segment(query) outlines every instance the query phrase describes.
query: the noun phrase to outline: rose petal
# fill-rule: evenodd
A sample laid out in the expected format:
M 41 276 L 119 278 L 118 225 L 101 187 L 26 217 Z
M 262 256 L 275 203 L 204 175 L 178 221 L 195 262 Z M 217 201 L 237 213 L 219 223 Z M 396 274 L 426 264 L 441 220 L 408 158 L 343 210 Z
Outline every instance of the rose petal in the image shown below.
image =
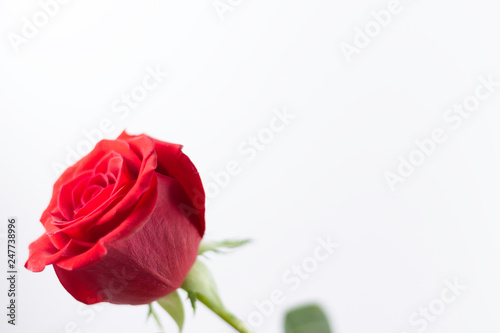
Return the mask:
M 65 221 L 72 221 L 75 207 L 73 205 L 74 201 L 73 197 L 73 193 L 74 189 L 78 186 L 78 184 L 85 181 L 89 178 L 92 173 L 88 171 L 81 174 L 77 177 L 68 181 L 62 185 L 58 197 L 57 206 L 58 210 L 63 216 Z
M 111 151 L 113 151 L 119 154 L 127 164 L 127 169 L 136 176 L 141 162 L 137 156 L 130 148 L 130 147 L 125 141 L 119 140 L 101 140 L 90 153 L 77 162 L 77 163 L 65 170 L 53 186 L 53 191 L 52 198 L 47 208 L 43 213 L 40 220 L 44 225 L 49 219 L 49 215 L 57 215 L 58 200 L 62 186 L 72 180 L 76 178 L 81 174 L 89 171 L 93 172 L 96 164 Z
M 185 192 L 189 197 L 194 208 L 191 212 L 196 212 L 192 219 L 199 231 L 202 237 L 205 230 L 205 194 L 199 173 L 194 165 L 191 161 L 181 150 L 182 146 L 167 143 L 156 140 L 156 150 L 158 158 L 158 163 L 157 172 L 174 178 L 178 180 Z
M 129 229 L 126 224 L 118 230 L 112 232 L 102 240 L 102 244 L 107 249 L 107 253 L 92 265 L 88 266 L 81 265 L 72 258 L 62 261 L 54 265 L 56 273 L 66 290 L 78 300 L 86 304 L 92 304 L 104 301 L 119 304 L 147 304 L 160 298 L 180 287 L 186 275 L 194 263 L 197 257 L 198 248 L 201 238 L 198 231 L 179 207 L 181 203 L 190 204 L 190 200 L 176 180 L 166 176 L 158 175 L 158 200 L 150 217 L 140 230 L 136 230 L 133 234 L 129 234 Z M 132 227 L 136 223 L 130 223 Z M 88 257 L 94 257 L 94 253 Z
M 38 272 L 43 271 L 46 266 L 56 262 L 62 258 L 75 256 L 88 250 L 88 244 L 82 243 L 71 239 L 64 248 L 60 250 L 56 249 L 46 234 L 45 234 L 29 245 L 30 256 L 25 265 L 26 268 L 34 272 Z
M 66 270 L 82 269 L 92 264 L 97 254 L 102 256 L 104 248 L 118 239 L 122 240 L 139 231 L 147 221 L 156 204 L 157 193 L 156 176 L 150 190 L 140 199 L 132 212 L 127 212 L 128 216 L 124 217 L 124 221 L 119 218 L 115 219 L 120 222 L 119 226 L 110 232 L 108 231 L 106 236 L 99 239 L 95 246 L 97 249 L 92 248 L 87 252 L 77 256 L 65 260 L 58 263 L 58 265 Z M 99 235 L 103 230 L 99 230 Z M 80 231 L 82 229 L 75 229 Z
M 205 230 L 205 194 L 199 173 L 194 165 L 191 161 L 182 151 L 182 145 L 175 144 L 154 140 L 157 159 L 157 166 L 156 171 L 161 174 L 172 177 L 178 180 L 191 201 L 194 208 L 190 210 L 191 216 L 191 221 L 195 224 L 199 231 L 202 237 Z M 123 131 L 118 138 L 130 143 L 142 136 L 132 136 Z

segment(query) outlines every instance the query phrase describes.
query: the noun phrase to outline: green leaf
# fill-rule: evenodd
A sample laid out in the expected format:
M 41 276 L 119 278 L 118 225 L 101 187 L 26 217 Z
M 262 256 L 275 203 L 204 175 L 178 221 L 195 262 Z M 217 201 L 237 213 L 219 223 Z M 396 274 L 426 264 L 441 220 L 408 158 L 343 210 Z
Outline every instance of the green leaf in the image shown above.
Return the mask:
M 155 320 L 157 324 L 162 331 L 164 330 L 160 320 L 159 319 L 159 318 L 154 310 L 152 306 L 152 304 L 148 304 L 149 306 L 149 311 L 147 317 L 147 321 L 152 315 Z
M 199 256 L 207 252 L 222 253 L 226 252 L 222 250 L 229 250 L 237 248 L 247 244 L 251 241 L 247 239 L 248 240 L 237 240 L 213 241 L 206 241 L 201 243 L 199 249 Z
M 289 311 L 285 318 L 285 333 L 332 333 L 328 320 L 322 309 L 317 305 L 308 305 Z
M 246 333 L 250 332 L 239 319 L 238 319 L 227 310 L 220 299 L 214 279 L 208 267 L 201 261 L 197 260 L 188 274 L 181 288 L 188 292 L 188 295 L 191 300 L 194 308 L 194 303 L 197 299 L 221 318 L 236 329 L 237 331 Z
M 181 298 L 176 290 L 168 295 L 156 301 L 174 320 L 179 328 L 179 332 L 182 332 L 185 317 L 183 304 Z

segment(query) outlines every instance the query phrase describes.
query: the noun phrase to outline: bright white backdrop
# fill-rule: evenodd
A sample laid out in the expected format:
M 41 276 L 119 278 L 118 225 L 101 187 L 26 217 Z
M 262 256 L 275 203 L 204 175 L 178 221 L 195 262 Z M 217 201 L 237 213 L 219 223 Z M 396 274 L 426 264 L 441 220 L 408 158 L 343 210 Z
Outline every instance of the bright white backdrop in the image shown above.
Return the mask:
M 499 331 L 500 300 L 499 239 L 500 168 L 499 125 L 500 87 L 493 84 L 476 89 L 484 78 L 500 82 L 500 60 L 498 5 L 490 1 L 347 1 L 228 1 L 196 0 L 182 3 L 160 0 L 132 1 L 95 0 L 66 2 L 45 23 L 38 0 L 1 0 L 0 7 L 1 216 L 4 234 L 8 215 L 19 217 L 19 261 L 25 263 L 28 244 L 43 232 L 38 218 L 49 201 L 56 174 L 53 164 L 64 163 L 69 151 L 85 146 L 85 131 L 95 133 L 103 121 L 113 128 L 104 135 L 113 139 L 125 128 L 131 133 L 145 133 L 163 140 L 181 143 L 200 171 L 205 184 L 213 183 L 212 173 L 222 172 L 230 161 L 237 160 L 242 170 L 212 196 L 207 213 L 207 239 L 253 238 L 252 245 L 226 256 L 211 257 L 210 263 L 226 304 L 244 320 L 276 289 L 286 292 L 284 301 L 267 314 L 257 332 L 280 332 L 285 311 L 305 302 L 320 302 L 332 319 L 336 332 L 418 332 L 427 322 L 425 332 Z M 38 274 L 20 270 L 18 326 L 8 326 L 2 305 L 1 332 L 87 332 L 158 332 L 153 320 L 145 324 L 146 307 L 112 306 L 83 308 L 60 285 L 51 267 Z M 282 275 L 314 254 L 318 237 L 329 237 L 341 245 L 292 290 Z M 286 109 L 294 118 L 254 155 L 244 154 L 238 149 L 250 147 L 250 136 L 270 137 L 267 129 L 276 109 Z M 200 306 L 194 319 L 189 309 L 185 332 L 233 332 L 227 325 Z M 150 70 L 168 73 L 134 108 L 124 108 L 119 99 L 137 89 Z M 406 171 L 405 183 L 398 183 L 393 192 L 386 179 L 386 172 L 396 173 L 401 160 L 411 158 L 422 165 Z M 446 281 L 456 280 L 467 288 L 442 308 L 442 293 L 447 291 Z M 437 127 L 447 139 L 432 145 L 427 140 Z M 437 315 L 424 319 L 417 311 L 430 306 Z M 427 142 L 428 157 L 419 153 L 415 140 Z M 167 332 L 175 332 L 175 324 L 164 314 L 163 321 Z M 461 114 L 446 110 L 463 102 L 469 103 Z M 0 284 L 1 305 L 7 302 L 5 278 Z M 41 28 L 22 28 L 35 16 Z M 6 272 L 6 253 L 1 249 L 0 269 Z M 478 91 L 484 100 L 474 97 Z

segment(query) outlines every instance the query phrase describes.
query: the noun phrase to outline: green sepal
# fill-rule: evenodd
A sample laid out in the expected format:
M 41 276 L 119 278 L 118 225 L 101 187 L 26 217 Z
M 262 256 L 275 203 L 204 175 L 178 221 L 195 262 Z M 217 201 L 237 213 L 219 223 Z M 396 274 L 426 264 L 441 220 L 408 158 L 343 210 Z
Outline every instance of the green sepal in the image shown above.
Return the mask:
M 205 241 L 200 244 L 199 251 L 199 256 L 207 252 L 221 253 L 225 253 L 224 249 L 225 250 L 229 250 L 237 248 L 246 245 L 251 241 L 248 239 L 244 240 L 235 240 L 213 241 Z
M 187 290 L 188 296 L 188 298 L 192 307 L 194 313 L 195 311 L 196 313 L 196 302 L 197 300 L 196 293 L 188 291 Z
M 152 315 L 155 320 L 158 326 L 162 331 L 164 330 L 160 320 L 159 319 L 158 315 L 157 315 L 152 306 L 152 304 L 148 304 L 149 308 L 148 314 L 147 317 L 147 321 Z
M 218 294 L 217 288 L 213 277 L 207 266 L 199 260 L 197 260 L 186 277 L 181 287 L 183 289 L 187 292 L 192 304 L 194 304 L 196 300 L 206 299 L 214 306 L 221 309 L 224 308 Z
M 248 333 L 249 331 L 242 322 L 229 312 L 224 306 L 218 294 L 217 288 L 213 277 L 207 266 L 202 261 L 197 260 L 191 269 L 183 283 L 181 288 L 187 292 L 194 309 L 196 300 L 201 302 L 221 318 L 240 332 Z
M 183 304 L 181 298 L 176 290 L 168 295 L 156 301 L 174 320 L 179 328 L 179 332 L 182 332 L 185 316 Z

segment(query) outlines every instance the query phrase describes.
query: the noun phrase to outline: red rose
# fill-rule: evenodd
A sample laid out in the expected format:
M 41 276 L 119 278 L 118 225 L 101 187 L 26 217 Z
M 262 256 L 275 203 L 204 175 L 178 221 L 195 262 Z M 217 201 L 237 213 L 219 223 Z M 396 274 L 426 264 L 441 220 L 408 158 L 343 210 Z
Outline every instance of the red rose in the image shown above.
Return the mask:
M 54 185 L 52 198 L 49 205 L 42 215 L 41 220 L 46 232 L 29 246 L 30 254 L 25 267 L 37 273 L 52 264 L 61 283 L 71 295 L 83 303 L 92 304 L 104 301 L 117 304 L 146 304 L 156 300 L 179 288 L 196 259 L 200 242 L 205 230 L 204 211 L 205 196 L 198 172 L 188 157 L 181 152 L 182 146 L 155 140 L 145 135 L 130 136 L 124 132 L 115 140 L 103 140 L 96 145 L 95 149 L 63 173 Z

